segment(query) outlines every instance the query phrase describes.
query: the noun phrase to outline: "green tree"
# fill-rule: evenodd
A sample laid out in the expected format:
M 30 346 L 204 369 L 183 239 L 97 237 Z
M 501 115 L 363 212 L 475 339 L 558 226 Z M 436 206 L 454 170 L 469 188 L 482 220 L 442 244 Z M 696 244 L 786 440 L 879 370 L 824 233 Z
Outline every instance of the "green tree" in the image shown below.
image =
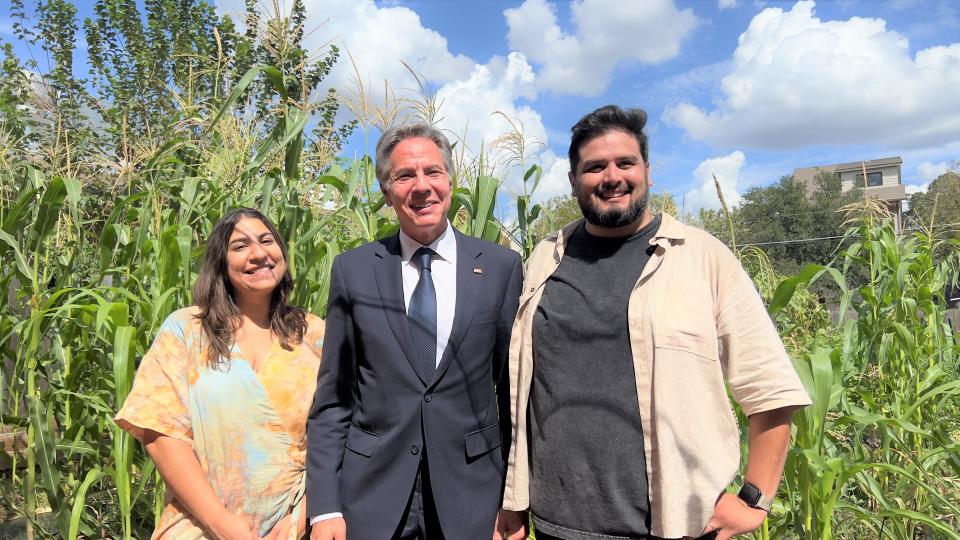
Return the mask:
M 729 210 L 729 216 L 726 215 L 723 210 L 717 210 L 702 208 L 694 215 L 685 218 L 687 223 L 700 228 L 708 232 L 719 239 L 727 245 L 732 246 L 736 243 L 741 241 L 739 234 L 744 231 L 743 217 L 737 206 Z
M 320 172 L 339 151 L 356 126 L 357 121 L 350 121 L 338 126 L 336 120 L 340 102 L 333 88 L 322 89 L 320 85 L 340 56 L 339 48 L 331 44 L 318 58 L 313 59 L 303 44 L 306 20 L 306 9 L 303 0 L 294 0 L 290 14 L 276 12 L 265 18 L 257 10 L 257 3 L 252 0 L 246 0 L 246 34 L 238 40 L 238 67 L 248 67 L 254 63 L 274 66 L 285 74 L 283 83 L 286 88 L 286 94 L 293 105 L 314 118 L 315 124 L 306 143 L 313 148 L 315 155 L 324 156 L 328 159 L 308 160 L 308 167 L 316 170 L 307 172 Z M 260 117 L 267 119 L 266 128 L 272 130 L 271 109 L 277 106 L 272 85 L 266 83 L 261 75 L 259 80 L 250 86 L 250 94 Z M 317 99 L 316 94 L 322 94 L 322 98 Z
M 532 225 L 532 234 L 535 244 L 551 233 L 556 231 L 568 224 L 582 218 L 582 213 L 576 199 L 568 194 L 551 198 L 542 204 L 542 210 L 540 216 Z
M 767 186 L 750 188 L 744 195 L 737 209 L 743 224 L 743 230 L 737 230 L 737 243 L 742 246 L 757 244 L 764 249 L 777 271 L 784 273 L 794 273 L 803 266 L 810 263 L 827 264 L 835 254 L 843 232 L 843 216 L 838 210 L 845 205 L 860 198 L 862 193 L 858 188 L 843 194 L 839 177 L 836 173 L 820 172 L 814 179 L 816 189 L 809 195 L 807 185 L 795 179 L 792 175 L 784 176 L 777 183 Z
M 669 192 L 665 190 L 658 194 L 654 192 L 650 194 L 649 206 L 652 213 L 656 214 L 664 212 L 679 218 L 679 211 L 674 198 Z
M 28 136 L 28 127 L 33 124 L 29 110 L 31 83 L 28 73 L 14 53 L 11 44 L 2 43 L 3 59 L 0 68 L 0 133 L 15 139 L 20 139 Z
M 39 47 L 48 63 L 42 66 L 33 55 L 22 66 L 37 75 L 14 76 L 7 84 L 25 84 L 16 92 L 21 100 L 21 110 L 28 109 L 33 120 L 20 125 L 27 140 L 52 149 L 43 158 L 46 163 L 67 174 L 73 174 L 73 166 L 81 155 L 96 144 L 96 133 L 91 127 L 83 108 L 90 103 L 90 97 L 82 81 L 74 76 L 73 67 L 78 30 L 75 6 L 64 0 L 40 0 L 28 7 L 23 0 L 11 0 L 10 5 L 14 35 L 29 46 Z M 19 62 L 10 51 L 5 55 L 4 72 L 20 70 Z
M 907 214 L 907 221 L 916 226 L 929 227 L 933 221 L 935 232 L 939 230 L 944 232 L 948 237 L 960 238 L 960 161 L 954 161 L 951 169 L 939 176 L 931 182 L 926 192 L 916 193 L 910 196 L 909 203 L 910 208 Z M 934 216 L 934 201 L 937 202 Z
M 106 122 L 118 152 L 129 139 L 153 148 L 157 141 L 165 140 L 178 121 L 192 116 L 196 113 L 183 108 L 223 96 L 231 82 L 230 69 L 235 59 L 233 47 L 239 39 L 231 19 L 218 17 L 213 6 L 205 1 L 146 0 L 141 11 L 136 1 L 97 0 L 94 6 L 94 16 L 84 21 L 91 75 L 91 85 L 99 96 L 98 109 Z

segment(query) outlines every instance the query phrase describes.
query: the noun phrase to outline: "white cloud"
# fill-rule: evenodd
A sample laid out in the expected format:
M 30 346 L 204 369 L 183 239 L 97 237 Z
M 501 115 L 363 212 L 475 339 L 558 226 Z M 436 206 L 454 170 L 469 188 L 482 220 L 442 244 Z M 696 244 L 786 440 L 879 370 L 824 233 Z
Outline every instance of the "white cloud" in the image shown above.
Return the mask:
M 519 103 L 520 99 L 535 97 L 533 70 L 522 54 L 513 52 L 506 58 L 494 57 L 486 64 L 476 66 L 467 79 L 447 83 L 437 91 L 437 98 L 442 104 L 439 110 L 439 126 L 451 134 L 451 139 L 465 139 L 469 155 L 477 156 L 482 148 L 488 162 L 497 165 L 495 173 L 505 181 L 501 192 L 514 196 L 523 192 L 523 172 L 515 162 L 508 168 L 506 162 L 511 155 L 509 151 L 495 147 L 494 142 L 503 134 L 515 129 L 521 129 L 527 145 L 527 166 L 535 162 L 540 164 L 544 172 L 533 198 L 534 202 L 541 202 L 549 198 L 570 191 L 566 179 L 567 163 L 547 147 L 548 136 L 540 114 L 529 105 Z
M 691 9 L 678 10 L 671 0 L 646 0 L 642 2 L 623 2 L 619 0 L 580 0 L 570 4 L 571 18 L 575 26 L 575 34 L 567 34 L 558 24 L 554 5 L 544 0 L 526 0 L 521 6 L 503 11 L 509 28 L 507 37 L 511 48 L 522 53 L 529 59 L 539 65 L 538 87 L 559 93 L 592 96 L 598 95 L 606 89 L 613 69 L 622 62 L 658 63 L 676 57 L 679 53 L 681 44 L 698 23 Z
M 568 158 L 564 157 L 556 156 L 552 151 L 544 152 L 542 163 L 544 169 L 544 173 L 536 192 L 534 199 L 539 202 L 561 195 L 571 195 L 571 189 L 568 174 L 570 170 Z
M 479 152 L 481 144 L 487 147 L 499 136 L 510 128 L 509 123 L 499 115 L 492 115 L 496 110 L 522 124 L 526 137 L 531 140 L 546 142 L 546 134 L 540 115 L 529 106 L 515 103 L 520 97 L 533 97 L 533 71 L 522 54 L 512 52 L 508 58 L 494 57 L 487 64 L 474 66 L 468 77 L 446 83 L 436 92 L 439 105 L 440 127 L 447 129 L 457 136 L 463 136 L 465 129 L 468 146 L 473 152 Z
M 920 185 L 909 184 L 905 184 L 905 190 L 907 195 L 911 195 L 915 193 L 926 192 L 929 187 L 929 181 Z
M 532 107 L 521 102 L 536 99 L 535 74 L 523 54 L 514 51 L 506 57 L 495 56 L 484 63 L 451 52 L 443 35 L 423 25 L 418 14 L 410 8 L 399 6 L 378 6 L 371 0 L 344 2 L 337 0 L 305 0 L 307 15 L 305 46 L 317 55 L 331 42 L 349 51 L 363 80 L 370 104 L 375 106 L 384 104 L 384 80 L 398 97 L 414 97 L 416 82 L 400 60 L 406 62 L 436 90 L 438 126 L 446 131 L 451 140 L 459 140 L 474 155 L 511 127 L 501 116 L 491 114 L 496 110 L 522 125 L 527 138 L 548 144 L 547 134 L 540 116 Z M 325 82 L 347 96 L 354 91 L 354 69 L 345 51 Z M 238 0 L 218 1 L 219 9 L 234 15 L 242 14 L 245 6 Z M 523 174 L 512 171 L 507 177 L 507 188 L 516 191 Z M 379 133 L 374 129 L 369 135 L 373 145 Z M 551 159 L 552 153 L 545 153 L 540 160 Z M 544 178 L 542 190 L 546 193 L 548 184 Z
M 700 208 L 719 209 L 721 205 L 718 198 L 713 176 L 715 175 L 722 189 L 724 198 L 728 207 L 732 207 L 739 204 L 743 168 L 747 158 L 742 151 L 737 150 L 727 155 L 704 160 L 694 170 L 693 175 L 697 183 L 697 187 L 687 192 L 686 197 L 686 205 L 695 210 Z
M 376 85 L 386 80 L 396 83 L 411 80 L 402 60 L 431 81 L 444 82 L 466 76 L 472 68 L 474 62 L 466 56 L 453 54 L 448 50 L 446 38 L 434 30 L 423 26 L 417 13 L 406 7 L 377 7 L 372 0 L 345 2 L 337 0 L 306 0 L 308 20 L 320 27 L 305 37 L 305 44 L 317 49 L 332 41 L 348 50 L 366 77 Z M 345 55 L 331 75 L 337 83 L 346 84 L 353 74 Z
M 947 161 L 941 161 L 936 163 L 930 162 L 923 162 L 917 166 L 917 172 L 921 179 L 925 180 L 928 183 L 947 171 L 950 165 Z
M 885 20 L 855 17 L 845 21 L 822 21 L 814 16 L 814 2 L 800 0 L 788 12 L 778 7 L 765 9 L 755 17 L 739 39 L 730 73 L 721 81 L 722 94 L 714 110 L 705 110 L 686 101 L 666 108 L 663 119 L 686 130 L 690 137 L 720 146 L 747 146 L 763 148 L 797 148 L 815 144 L 884 143 L 907 147 L 934 145 L 957 139 L 960 134 L 960 101 L 955 90 L 960 86 L 960 42 L 921 50 L 911 59 L 907 39 L 895 31 L 887 30 Z
M 353 89 L 355 74 L 347 53 L 354 59 L 372 103 L 383 103 L 384 80 L 396 91 L 416 88 L 416 81 L 400 61 L 406 62 L 420 75 L 433 82 L 439 84 L 468 77 L 476 63 L 466 55 L 454 54 L 449 51 L 446 38 L 435 30 L 424 27 L 417 13 L 405 6 L 379 7 L 371 0 L 359 0 L 348 2 L 337 0 L 304 0 L 307 16 L 304 31 L 303 45 L 316 56 L 325 51 L 331 43 L 341 48 L 341 57 L 324 82 L 341 90 Z M 232 15 L 239 23 L 243 23 L 244 3 L 239 0 L 222 0 L 217 3 L 221 11 Z M 263 3 L 258 3 L 262 20 L 274 15 Z
M 737 7 L 738 3 L 738 0 L 718 0 L 718 9 L 722 10 Z

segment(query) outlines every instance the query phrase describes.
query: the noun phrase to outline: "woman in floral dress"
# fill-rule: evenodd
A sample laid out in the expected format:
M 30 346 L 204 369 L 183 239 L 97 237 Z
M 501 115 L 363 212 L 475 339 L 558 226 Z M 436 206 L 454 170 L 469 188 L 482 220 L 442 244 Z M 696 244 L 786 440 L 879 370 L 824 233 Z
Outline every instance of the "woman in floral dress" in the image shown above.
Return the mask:
M 184 540 L 197 539 L 248 540 L 262 538 L 289 540 L 303 538 L 306 528 L 304 489 L 305 476 L 306 418 L 314 392 L 323 339 L 323 321 L 287 303 L 293 282 L 287 265 L 288 255 L 276 228 L 259 211 L 244 208 L 230 212 L 219 221 L 212 232 L 194 291 L 194 306 L 173 312 L 164 322 L 154 342 L 141 363 L 131 391 L 115 421 L 143 443 L 168 487 L 166 505 L 152 538 Z

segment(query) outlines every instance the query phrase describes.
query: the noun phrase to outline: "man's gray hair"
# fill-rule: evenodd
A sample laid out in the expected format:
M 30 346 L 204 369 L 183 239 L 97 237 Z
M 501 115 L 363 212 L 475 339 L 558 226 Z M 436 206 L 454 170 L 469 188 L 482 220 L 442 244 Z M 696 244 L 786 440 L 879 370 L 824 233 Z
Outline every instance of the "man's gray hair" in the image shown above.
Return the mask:
M 377 143 L 375 173 L 382 191 L 389 189 L 392 164 L 390 156 L 395 147 L 404 140 L 412 138 L 427 138 L 436 144 L 440 151 L 444 166 L 452 181 L 453 169 L 453 159 L 451 146 L 446 136 L 439 129 L 427 124 L 419 123 L 410 125 L 396 126 L 387 130 Z

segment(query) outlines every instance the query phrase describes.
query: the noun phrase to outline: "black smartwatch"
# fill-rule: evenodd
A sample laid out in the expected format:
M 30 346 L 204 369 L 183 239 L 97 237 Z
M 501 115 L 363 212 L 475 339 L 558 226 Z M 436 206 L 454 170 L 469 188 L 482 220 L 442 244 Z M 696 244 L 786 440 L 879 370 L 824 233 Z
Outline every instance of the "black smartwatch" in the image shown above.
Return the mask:
M 737 496 L 750 507 L 763 510 L 769 514 L 772 506 L 773 499 L 763 494 L 759 488 L 748 482 L 744 482 Z

